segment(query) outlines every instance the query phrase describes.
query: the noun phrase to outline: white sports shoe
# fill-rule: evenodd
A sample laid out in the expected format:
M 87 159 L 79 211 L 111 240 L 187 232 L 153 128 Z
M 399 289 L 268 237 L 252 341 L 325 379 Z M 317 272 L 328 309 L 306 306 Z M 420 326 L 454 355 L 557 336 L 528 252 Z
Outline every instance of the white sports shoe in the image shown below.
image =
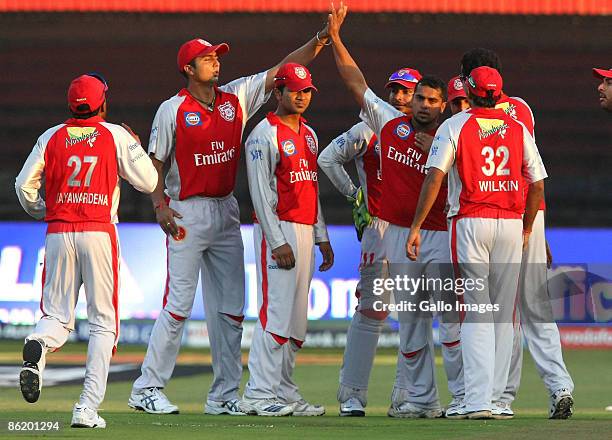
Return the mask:
M 566 388 L 562 388 L 551 395 L 549 413 L 549 419 L 567 419 L 571 417 L 573 413 L 574 400 L 570 391 Z
M 453 398 L 446 408 L 444 414 L 445 417 L 451 419 L 464 419 L 468 417 L 465 410 L 464 399 L 462 398 Z
M 315 405 L 311 404 L 302 398 L 298 401 L 293 403 L 294 407 L 293 412 L 293 416 L 321 416 L 325 414 L 325 410 L 324 406 L 320 405 Z
M 340 404 L 340 410 L 339 415 L 342 417 L 365 417 L 365 408 L 359 399 L 355 398 L 356 397 L 352 397 L 345 401 Z
M 232 399 L 228 401 L 222 402 L 215 401 L 208 399 L 205 405 L 204 412 L 205 414 L 214 415 L 220 415 L 224 414 L 236 416 L 243 416 L 247 414 L 241 410 L 240 405 L 240 399 Z
M 389 409 L 387 413 L 389 417 L 402 418 L 437 418 L 442 417 L 443 412 L 440 407 L 434 408 L 421 408 L 411 403 L 406 401 L 398 405 L 392 404 Z
M 44 367 L 44 348 L 41 342 L 36 339 L 31 339 L 25 343 L 22 354 L 23 358 L 23 364 L 19 379 L 20 387 L 24 399 L 29 403 L 35 403 L 39 399 L 42 386 L 42 376 L 41 372 Z
M 514 417 L 514 413 L 509 403 L 500 401 L 496 401 L 498 402 L 493 402 L 491 410 L 491 418 L 501 420 L 506 419 L 511 419 Z
M 71 427 L 76 428 L 106 428 L 106 423 L 104 419 L 98 415 L 97 411 L 88 407 L 84 405 L 80 405 L 76 403 L 73 410 L 73 415 L 71 423 Z
M 294 409 L 294 404 L 286 404 L 281 402 L 277 399 L 272 398 L 264 399 L 253 399 L 245 397 L 240 401 L 240 409 L 245 413 L 249 415 L 266 416 L 288 416 L 292 414 Z
M 163 392 L 158 388 L 154 387 L 152 388 L 147 388 L 140 390 L 137 392 L 132 391 L 128 402 L 128 406 L 134 409 L 144 411 L 151 414 L 179 414 L 179 409 L 176 405 L 172 404 Z

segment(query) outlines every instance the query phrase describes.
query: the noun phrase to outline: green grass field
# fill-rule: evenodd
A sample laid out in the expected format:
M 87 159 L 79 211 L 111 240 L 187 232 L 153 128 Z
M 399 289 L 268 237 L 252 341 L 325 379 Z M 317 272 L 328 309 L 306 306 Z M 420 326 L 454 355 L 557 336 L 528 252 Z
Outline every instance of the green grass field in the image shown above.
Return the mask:
M 521 391 L 513 407 L 516 419 L 503 421 L 425 420 L 391 419 L 386 416 L 395 370 L 393 364 L 394 354 L 393 350 L 380 350 L 372 375 L 369 396 L 368 415 L 364 418 L 341 418 L 337 416 L 336 391 L 342 352 L 337 350 L 318 350 L 304 348 L 294 375 L 306 399 L 326 405 L 327 413 L 324 417 L 287 417 L 281 418 L 209 416 L 203 414 L 203 403 L 211 378 L 209 374 L 173 379 L 165 390 L 169 398 L 180 407 L 181 415 L 156 416 L 133 411 L 127 405 L 131 382 L 110 383 L 100 414 L 107 420 L 107 430 L 78 430 L 69 428 L 72 406 L 79 396 L 81 386 L 44 387 L 40 402 L 31 405 L 24 402 L 18 389 L 0 389 L 0 420 L 5 427 L 7 421 L 60 421 L 64 427 L 60 432 L 44 434 L 50 438 L 164 439 L 169 438 L 254 439 L 378 439 L 401 438 L 430 439 L 478 438 L 513 439 L 529 438 L 566 439 L 589 439 L 612 438 L 612 412 L 604 412 L 604 407 L 612 404 L 612 351 L 565 351 L 565 359 L 575 382 L 576 412 L 570 420 L 547 420 L 548 399 L 529 354 L 526 354 Z M 3 363 L 20 357 L 21 344 L 0 340 L 0 355 Z M 449 402 L 443 370 L 440 364 L 437 371 L 442 403 Z M 61 354 L 85 353 L 85 344 L 72 344 L 62 349 Z M 120 353 L 144 355 L 145 348 L 122 346 Z M 0 438 L 38 438 L 32 434 L 14 434 L 0 431 Z M 198 354 L 202 351 L 191 349 L 181 353 Z M 48 364 L 54 363 L 53 354 L 48 357 Z

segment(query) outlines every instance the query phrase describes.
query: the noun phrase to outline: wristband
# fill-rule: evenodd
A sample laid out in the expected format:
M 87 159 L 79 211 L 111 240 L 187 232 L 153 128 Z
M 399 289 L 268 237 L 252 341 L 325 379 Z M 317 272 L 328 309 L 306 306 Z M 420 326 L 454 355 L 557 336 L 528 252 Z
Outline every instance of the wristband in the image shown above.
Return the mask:
M 331 38 L 329 36 L 327 42 L 323 42 L 320 37 L 320 31 L 317 31 L 316 36 L 316 38 L 317 42 L 323 44 L 324 46 L 328 46 L 332 44 Z
M 156 211 L 162 207 L 167 205 L 166 204 L 165 201 L 162 201 L 154 203 L 153 208 L 154 206 L 154 211 Z

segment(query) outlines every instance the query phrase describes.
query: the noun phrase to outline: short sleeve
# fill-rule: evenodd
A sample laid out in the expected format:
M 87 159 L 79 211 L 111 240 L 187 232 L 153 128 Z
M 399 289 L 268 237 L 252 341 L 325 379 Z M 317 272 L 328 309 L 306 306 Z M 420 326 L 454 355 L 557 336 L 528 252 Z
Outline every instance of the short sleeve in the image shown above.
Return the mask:
M 239 78 L 219 88 L 221 91 L 236 95 L 244 112 L 244 120 L 245 122 L 254 115 L 269 98 L 271 93 L 265 94 L 265 87 L 267 72 L 262 72 L 255 75 Z
M 156 114 L 152 125 L 149 142 L 148 153 L 161 162 L 166 162 L 173 150 L 175 142 L 176 124 L 177 110 L 184 98 L 176 96 L 161 104 Z
M 457 141 L 453 136 L 451 132 L 451 125 L 448 119 L 439 127 L 435 135 L 428 157 L 425 168 L 428 169 L 434 167 L 446 173 L 449 172 L 455 160 Z
M 383 127 L 390 121 L 399 117 L 405 116 L 403 113 L 396 109 L 388 103 L 377 96 L 370 88 L 365 91 L 363 105 L 360 113 L 360 117 L 378 136 L 381 132 Z
M 530 134 L 528 129 L 523 125 L 523 175 L 527 182 L 530 183 L 536 182 L 544 179 L 548 176 L 536 144 L 533 138 Z

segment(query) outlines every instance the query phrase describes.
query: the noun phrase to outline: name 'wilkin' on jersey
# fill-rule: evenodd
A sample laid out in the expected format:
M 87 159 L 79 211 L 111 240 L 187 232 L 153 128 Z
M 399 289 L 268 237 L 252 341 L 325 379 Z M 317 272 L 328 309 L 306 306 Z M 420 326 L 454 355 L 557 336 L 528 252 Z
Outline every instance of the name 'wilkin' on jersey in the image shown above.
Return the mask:
M 482 181 L 482 179 L 479 183 L 479 187 L 481 192 L 513 192 L 519 190 L 519 184 L 518 180 L 506 181 L 498 181 L 488 180 Z
M 298 171 L 290 171 L 290 183 L 293 183 L 305 181 L 318 181 L 318 176 L 317 171 L 303 170 Z
M 108 194 L 90 193 L 61 193 L 61 192 L 57 194 L 56 203 L 62 203 L 85 204 L 103 205 L 108 206 Z
M 209 154 L 194 153 L 195 166 L 201 166 L 210 165 L 229 162 L 235 158 L 236 147 L 231 147 L 228 151 L 216 152 Z

